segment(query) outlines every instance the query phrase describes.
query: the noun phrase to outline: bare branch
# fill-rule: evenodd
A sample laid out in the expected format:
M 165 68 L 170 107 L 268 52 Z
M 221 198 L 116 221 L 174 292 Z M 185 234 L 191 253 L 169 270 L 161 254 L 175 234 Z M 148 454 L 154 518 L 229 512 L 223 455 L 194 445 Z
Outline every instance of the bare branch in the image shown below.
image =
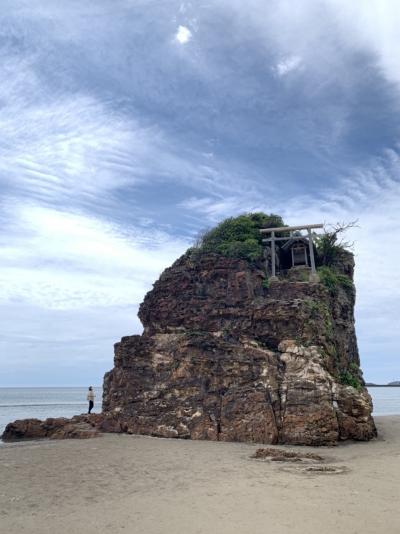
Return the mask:
M 341 253 L 346 250 L 352 250 L 354 246 L 354 242 L 347 241 L 343 238 L 343 234 L 348 230 L 355 227 L 358 227 L 358 220 L 355 220 L 348 223 L 342 222 L 337 222 L 336 224 L 324 225 L 324 234 L 317 236 L 315 241 L 320 262 L 324 265 L 332 265 Z

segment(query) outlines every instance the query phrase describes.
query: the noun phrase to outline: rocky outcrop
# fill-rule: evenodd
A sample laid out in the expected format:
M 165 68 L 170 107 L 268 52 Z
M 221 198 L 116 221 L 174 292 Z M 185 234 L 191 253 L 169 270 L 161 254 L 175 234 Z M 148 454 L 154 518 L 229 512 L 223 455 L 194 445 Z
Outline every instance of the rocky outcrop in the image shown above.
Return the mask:
M 320 445 L 331 444 L 343 439 L 368 440 L 377 434 L 371 414 L 372 403 L 362 381 L 353 316 L 355 293 L 353 285 L 336 288 L 334 293 L 321 284 L 287 280 L 271 283 L 268 288 L 262 266 L 213 254 L 194 256 L 187 253 L 162 274 L 140 307 L 139 316 L 144 326 L 144 335 L 124 337 L 115 347 L 114 369 L 105 375 L 104 384 L 103 411 L 117 417 L 129 432 L 166 437 Z M 348 255 L 341 271 L 352 277 L 352 259 Z
M 104 377 L 103 414 L 78 416 L 71 419 L 25 420 L 9 424 L 3 436 L 5 440 L 45 438 L 57 439 L 94 437 L 100 432 L 127 432 L 161 437 L 317 445 L 332 444 L 345 439 L 368 440 L 377 435 L 371 414 L 373 404 L 362 379 L 354 325 L 355 290 L 352 281 L 354 264 L 352 255 L 346 254 L 336 269 L 347 277 L 347 283 L 328 289 L 322 283 L 308 282 L 301 269 L 292 272 L 283 280 L 268 284 L 262 264 L 210 254 L 187 253 L 162 274 L 140 307 L 139 316 L 144 326 L 144 334 L 125 337 L 115 345 L 114 368 Z
M 48 439 L 82 439 L 93 438 L 99 436 L 101 432 L 123 432 L 127 430 L 115 417 L 105 414 L 93 414 L 89 415 L 80 415 L 69 418 L 49 418 L 43 421 L 38 419 L 33 419 L 17 420 L 7 425 L 2 436 L 3 441 L 9 442 L 23 439 L 32 440 L 47 438 Z
M 98 420 L 98 416 L 94 415 L 88 416 L 76 416 L 70 419 L 64 418 L 49 418 L 43 421 L 38 419 L 33 419 L 17 420 L 7 425 L 2 437 L 3 441 L 14 441 L 22 439 L 39 439 L 44 438 L 57 439 L 76 438 L 83 439 L 96 437 L 99 432 L 96 427 Z

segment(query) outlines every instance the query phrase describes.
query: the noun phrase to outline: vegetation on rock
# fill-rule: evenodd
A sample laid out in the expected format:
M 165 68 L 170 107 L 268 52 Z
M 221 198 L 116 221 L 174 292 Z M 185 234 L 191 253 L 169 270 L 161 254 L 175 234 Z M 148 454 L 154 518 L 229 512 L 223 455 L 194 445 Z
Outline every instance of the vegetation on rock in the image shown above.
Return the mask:
M 226 257 L 242 258 L 251 261 L 256 261 L 262 258 L 263 253 L 262 236 L 259 230 L 262 228 L 271 228 L 284 226 L 284 222 L 280 216 L 272 214 L 268 215 L 260 212 L 246 214 L 226 219 L 210 230 L 204 233 L 198 241 L 196 249 L 202 252 L 218 253 Z
M 351 386 L 355 388 L 356 389 L 361 389 L 362 385 L 358 377 L 349 370 L 347 370 L 340 373 L 340 380 L 341 384 Z
M 353 286 L 352 280 L 347 276 L 343 274 L 339 273 L 332 267 L 325 265 L 318 267 L 317 269 L 321 283 L 326 286 L 332 295 L 336 294 L 340 286 L 346 289 L 351 289 Z
M 263 236 L 260 232 L 260 228 L 269 228 L 285 226 L 283 219 L 278 215 L 259 212 L 245 214 L 235 217 L 231 217 L 224 220 L 215 227 L 203 233 L 198 240 L 195 246 L 187 252 L 194 260 L 199 253 L 215 253 L 225 257 L 245 259 L 250 262 L 256 262 L 263 259 Z M 351 278 L 339 270 L 338 266 L 352 244 L 341 240 L 342 233 L 349 228 L 354 227 L 354 222 L 347 224 L 337 224 L 333 226 L 331 231 L 325 231 L 322 235 L 314 235 L 316 264 L 321 283 L 326 287 L 333 296 L 337 294 L 339 287 L 352 291 L 353 285 Z M 263 284 L 264 289 L 269 287 L 269 282 L 266 278 Z M 308 274 L 303 272 L 304 279 L 308 281 Z M 286 235 L 282 232 L 279 236 Z
M 228 218 L 219 223 L 216 227 L 204 232 L 198 239 L 196 245 L 189 251 L 194 252 L 216 253 L 226 257 L 242 258 L 251 261 L 257 261 L 263 257 L 263 236 L 260 232 L 260 228 L 269 228 L 286 226 L 281 216 L 274 214 L 267 214 L 260 212 L 255 212 Z M 320 271 L 328 288 L 332 290 L 339 285 L 348 286 L 348 281 L 344 279 L 338 279 L 334 276 L 335 264 L 340 262 L 342 255 L 351 247 L 351 243 L 345 242 L 340 238 L 343 232 L 356 225 L 352 222 L 348 224 L 337 224 L 333 226 L 331 231 L 326 231 L 322 234 L 314 236 L 316 260 L 318 266 L 331 268 Z
M 347 230 L 356 226 L 356 220 L 347 224 L 343 223 L 338 223 L 332 226 L 330 231 L 325 231 L 323 234 L 315 235 L 314 239 L 317 255 L 317 264 L 329 267 L 334 267 L 337 262 L 340 261 L 342 255 L 350 249 L 352 248 L 352 243 L 345 241 L 341 238 L 342 234 Z

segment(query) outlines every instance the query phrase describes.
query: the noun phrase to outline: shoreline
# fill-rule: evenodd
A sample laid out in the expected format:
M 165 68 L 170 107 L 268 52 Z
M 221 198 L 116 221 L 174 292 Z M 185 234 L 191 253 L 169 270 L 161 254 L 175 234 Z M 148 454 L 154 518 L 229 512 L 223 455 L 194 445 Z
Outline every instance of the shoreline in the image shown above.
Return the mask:
M 228 534 L 248 532 L 265 534 L 266 530 L 275 534 L 309 533 L 318 530 L 326 534 L 342 531 L 351 534 L 370 534 L 380 531 L 390 534 L 400 533 L 400 513 L 398 509 L 398 482 L 400 475 L 400 415 L 394 416 L 377 416 L 378 438 L 368 442 L 345 442 L 333 447 L 277 446 L 273 448 L 317 453 L 325 459 L 324 465 L 334 469 L 330 471 L 307 471 L 307 464 L 251 459 L 257 448 L 268 446 L 246 443 L 181 440 L 122 434 L 109 434 L 90 440 L 30 441 L 3 444 L 0 448 L 0 477 L 3 482 L 0 491 L 0 514 L 2 526 L 11 534 L 26 532 L 37 534 L 77 532 L 84 529 L 86 533 L 131 532 L 138 534 L 161 534 L 176 532 L 191 534 Z

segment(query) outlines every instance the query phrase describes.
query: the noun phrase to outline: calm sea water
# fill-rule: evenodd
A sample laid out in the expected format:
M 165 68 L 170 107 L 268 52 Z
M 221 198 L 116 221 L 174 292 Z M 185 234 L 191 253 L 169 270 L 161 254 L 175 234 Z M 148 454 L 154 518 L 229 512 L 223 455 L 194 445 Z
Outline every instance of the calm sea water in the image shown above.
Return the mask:
M 69 417 L 87 412 L 88 404 L 86 400 L 87 388 L 83 387 L 53 387 L 51 388 L 0 388 L 0 436 L 3 431 L 7 423 L 17 419 L 32 418 L 44 419 L 50 417 Z M 94 387 L 95 395 L 95 404 L 92 413 L 101 412 L 102 388 L 98 388 Z
M 86 400 L 87 388 L 60 388 L 0 388 L 0 434 L 2 433 L 7 423 L 17 419 L 30 418 L 44 419 L 48 417 L 68 417 L 86 412 L 88 404 Z M 376 388 L 370 386 L 369 391 L 374 401 L 374 415 L 389 415 L 400 414 L 400 387 Z M 101 412 L 102 388 L 94 388 L 96 396 L 95 405 L 93 412 Z
M 400 387 L 369 387 L 368 390 L 373 400 L 374 408 L 373 415 L 400 415 Z

